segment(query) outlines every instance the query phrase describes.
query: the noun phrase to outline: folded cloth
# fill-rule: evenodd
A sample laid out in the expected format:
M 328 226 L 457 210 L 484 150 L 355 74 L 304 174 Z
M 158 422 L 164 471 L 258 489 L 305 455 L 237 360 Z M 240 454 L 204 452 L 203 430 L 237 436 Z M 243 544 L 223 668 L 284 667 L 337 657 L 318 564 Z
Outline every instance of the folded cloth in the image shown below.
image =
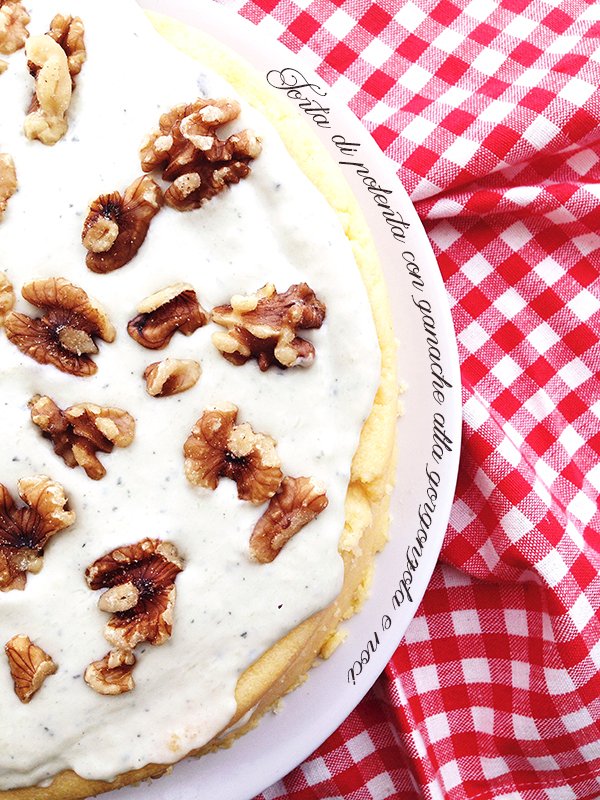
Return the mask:
M 459 483 L 440 562 L 415 619 L 379 682 L 344 724 L 309 760 L 260 796 L 263 800 L 324 798 L 438 800 L 597 800 L 600 796 L 600 516 L 598 510 L 600 476 L 600 4 L 578 0 L 376 0 L 230 0 L 225 3 L 300 54 L 344 98 L 397 166 L 432 242 L 448 292 L 459 345 L 464 399 L 464 431 Z

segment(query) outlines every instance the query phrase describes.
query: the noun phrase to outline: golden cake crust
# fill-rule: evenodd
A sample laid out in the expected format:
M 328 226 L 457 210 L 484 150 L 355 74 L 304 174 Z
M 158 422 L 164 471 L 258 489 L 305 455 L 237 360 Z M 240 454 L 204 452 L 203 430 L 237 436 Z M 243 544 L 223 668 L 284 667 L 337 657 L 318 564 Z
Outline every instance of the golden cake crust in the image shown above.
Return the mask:
M 373 556 L 384 546 L 387 536 L 390 489 L 393 481 L 395 429 L 397 414 L 396 348 L 387 291 L 374 244 L 357 202 L 340 172 L 313 133 L 289 105 L 265 85 L 264 78 L 228 49 L 203 33 L 162 15 L 151 14 L 151 19 L 158 31 L 176 47 L 198 59 L 228 80 L 239 93 L 274 124 L 292 156 L 338 214 L 351 245 L 371 303 L 381 352 L 381 380 L 371 413 L 362 430 L 359 446 L 354 457 L 346 504 L 346 522 L 339 545 L 345 568 L 343 589 L 332 604 L 303 623 L 278 642 L 242 674 L 236 688 L 237 711 L 230 726 L 252 711 L 250 720 L 230 733 L 225 732 L 191 755 L 198 755 L 225 746 L 254 726 L 262 715 L 285 693 L 301 683 L 319 653 L 328 654 L 338 624 L 358 610 L 365 596 L 372 572 Z M 33 787 L 0 792 L 1 800 L 79 800 L 164 774 L 172 766 L 151 764 L 141 769 L 123 773 L 111 782 L 85 780 L 70 770 L 59 774 L 48 788 Z

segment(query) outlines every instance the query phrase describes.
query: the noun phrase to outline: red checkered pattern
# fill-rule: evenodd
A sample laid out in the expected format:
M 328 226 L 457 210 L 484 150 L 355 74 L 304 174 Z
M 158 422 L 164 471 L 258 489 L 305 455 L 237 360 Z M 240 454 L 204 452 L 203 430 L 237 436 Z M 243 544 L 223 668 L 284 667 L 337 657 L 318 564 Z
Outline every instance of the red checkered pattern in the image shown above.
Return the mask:
M 380 682 L 338 731 L 305 763 L 261 795 L 261 800 L 347 798 L 354 800 L 593 800 L 600 798 L 600 520 L 600 278 L 600 5 L 590 0 L 235 0 L 227 4 L 302 56 L 349 105 L 392 159 L 422 218 L 438 258 L 450 299 L 459 346 L 464 396 L 464 438 L 459 484 L 442 555 L 426 597 Z

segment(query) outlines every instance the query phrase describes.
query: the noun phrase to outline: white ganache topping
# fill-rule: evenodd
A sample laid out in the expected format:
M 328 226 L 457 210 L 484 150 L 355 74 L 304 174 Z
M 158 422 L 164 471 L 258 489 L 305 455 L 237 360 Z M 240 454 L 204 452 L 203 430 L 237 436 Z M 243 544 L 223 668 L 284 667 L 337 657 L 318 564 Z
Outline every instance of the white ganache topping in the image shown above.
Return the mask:
M 57 11 L 83 18 L 88 58 L 76 80 L 66 136 L 53 147 L 25 139 L 22 130 L 33 87 L 23 49 L 9 59 L 9 68 L 0 78 L 0 150 L 14 157 L 19 185 L 0 224 L 0 267 L 14 284 L 19 312 L 41 315 L 20 297 L 21 286 L 32 279 L 63 276 L 103 304 L 118 334 L 112 345 L 100 341 L 94 377 L 74 377 L 23 355 L 0 330 L 0 480 L 16 498 L 19 478 L 44 473 L 64 486 L 77 522 L 50 540 L 40 574 L 29 574 L 25 590 L 0 593 L 0 789 L 40 784 L 68 767 L 88 779 L 107 779 L 151 762 L 171 763 L 210 740 L 235 714 L 235 683 L 246 668 L 283 635 L 334 599 L 344 576 L 338 549 L 351 462 L 378 386 L 380 356 L 368 298 L 341 225 L 318 191 L 305 178 L 268 122 L 245 103 L 235 130 L 250 126 L 263 140 L 263 152 L 252 164 L 252 174 L 195 211 L 184 213 L 164 207 L 152 222 L 145 243 L 130 263 L 109 275 L 88 271 L 80 234 L 89 203 L 103 193 L 122 191 L 140 174 L 139 147 L 145 135 L 156 129 L 160 113 L 201 96 L 236 96 L 231 87 L 161 39 L 132 0 L 71 0 L 63 7 L 55 0 L 31 0 L 30 35 L 45 33 Z M 302 333 L 315 344 L 316 357 L 312 367 L 260 371 L 254 360 L 238 368 L 225 360 L 210 341 L 216 326 L 210 323 L 187 338 L 177 333 L 164 351 L 145 350 L 126 333 L 139 301 L 170 284 L 191 283 L 205 309 L 228 302 L 233 294 L 252 293 L 269 281 L 280 291 L 305 280 L 328 308 L 323 328 Z M 204 409 L 227 401 L 238 405 L 240 421 L 275 439 L 285 475 L 314 477 L 326 487 L 329 505 L 321 515 L 295 536 L 271 564 L 253 564 L 247 555 L 250 532 L 266 508 L 238 500 L 235 482 L 223 478 L 215 492 L 192 486 L 184 476 L 183 444 Z M 85 568 L 107 552 L 149 536 L 173 542 L 186 563 L 178 577 L 172 637 L 162 646 L 138 645 L 134 691 L 115 697 L 100 696 L 83 681 L 86 666 L 109 652 L 103 632 L 108 617 L 85 582 Z M 100 481 L 89 480 L 82 468 L 69 469 L 31 421 L 27 403 L 34 394 L 49 395 L 62 409 L 82 401 L 125 409 L 136 418 L 134 444 L 101 457 L 108 474 Z M 3 645 L 23 633 L 52 656 L 58 667 L 27 706 L 17 701 Z M 148 364 L 166 357 L 198 360 L 202 376 L 190 391 L 167 398 L 150 398 L 141 375 Z

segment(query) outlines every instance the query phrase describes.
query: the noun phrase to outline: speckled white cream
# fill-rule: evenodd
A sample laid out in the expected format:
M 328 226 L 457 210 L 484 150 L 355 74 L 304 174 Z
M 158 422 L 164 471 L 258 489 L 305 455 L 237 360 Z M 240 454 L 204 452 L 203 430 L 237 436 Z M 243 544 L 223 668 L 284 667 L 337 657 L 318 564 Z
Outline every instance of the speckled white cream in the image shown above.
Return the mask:
M 337 219 L 288 156 L 273 129 L 247 106 L 240 124 L 253 127 L 263 137 L 264 150 L 247 179 L 197 211 L 184 214 L 165 208 L 153 221 L 146 242 L 131 264 L 112 274 L 96 275 L 87 270 L 80 233 L 88 202 L 102 193 L 124 188 L 140 174 L 138 147 L 143 136 L 156 126 L 160 112 L 202 94 L 233 93 L 197 63 L 175 52 L 155 34 L 133 1 L 31 0 L 31 34 L 45 32 L 55 12 L 79 14 L 85 22 L 88 59 L 78 79 L 66 138 L 53 148 L 25 140 L 21 127 L 32 89 L 23 51 L 9 58 L 10 68 L 0 79 L 0 150 L 14 156 L 20 185 L 0 226 L 0 264 L 19 291 L 24 282 L 40 277 L 64 276 L 104 303 L 119 334 L 112 345 L 101 343 L 97 376 L 77 379 L 25 357 L 0 334 L 0 481 L 15 493 L 18 478 L 42 472 L 63 483 L 78 522 L 48 544 L 41 574 L 29 577 L 25 592 L 0 593 L 0 647 L 15 634 L 26 634 L 48 652 L 60 667 L 28 705 L 22 705 L 14 694 L 7 662 L 0 650 L 0 789 L 41 783 L 67 767 L 88 778 L 108 778 L 150 762 L 171 762 L 206 742 L 227 723 L 235 710 L 234 687 L 243 670 L 282 635 L 333 599 L 341 584 L 343 568 L 337 551 L 351 460 L 378 383 L 379 353 L 366 293 Z M 178 334 L 161 354 L 143 349 L 127 335 L 126 326 L 141 298 L 178 280 L 192 283 L 206 309 L 273 280 L 279 291 L 306 280 L 328 306 L 323 329 L 308 333 L 318 352 L 312 368 L 261 373 L 254 362 L 237 369 L 221 358 L 211 343 L 212 324 L 187 338 Z M 253 565 L 246 554 L 250 532 L 264 509 L 238 500 L 234 483 L 223 479 L 215 493 L 192 487 L 184 479 L 182 445 L 205 406 L 230 400 L 240 407 L 240 419 L 275 438 L 286 474 L 315 476 L 326 484 L 330 507 L 291 541 L 271 565 Z M 163 647 L 138 646 L 135 691 L 115 698 L 97 695 L 83 681 L 85 666 L 109 651 L 102 631 L 107 620 L 84 581 L 85 566 L 113 548 L 149 536 L 173 540 L 187 562 L 178 580 L 173 637 Z M 125 408 L 135 416 L 138 426 L 133 446 L 102 457 L 108 474 L 100 483 L 89 480 L 81 469 L 69 470 L 30 421 L 27 402 L 34 393 L 48 393 L 62 408 L 83 400 Z M 166 400 L 148 397 L 141 377 L 146 364 L 166 356 L 198 359 L 204 374 L 191 391 Z M 19 297 L 17 309 L 39 314 Z

